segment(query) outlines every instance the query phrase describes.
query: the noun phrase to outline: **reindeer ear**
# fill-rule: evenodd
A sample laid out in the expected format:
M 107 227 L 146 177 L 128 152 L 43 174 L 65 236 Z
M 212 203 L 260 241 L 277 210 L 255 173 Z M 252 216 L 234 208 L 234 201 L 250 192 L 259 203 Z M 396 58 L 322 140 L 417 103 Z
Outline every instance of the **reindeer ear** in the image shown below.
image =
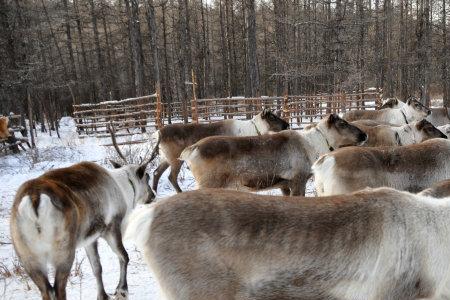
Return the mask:
M 334 114 L 330 114 L 328 118 L 328 123 L 330 123 L 330 124 L 335 122 L 339 117 L 338 116 Z
M 122 166 L 121 164 L 113 160 L 109 160 L 113 167 L 117 169 L 117 168 L 121 168 Z
M 141 179 L 144 177 L 147 166 L 147 164 L 146 164 L 139 166 L 139 167 L 136 172 L 136 174 L 140 180 Z
M 261 115 L 263 118 L 270 114 L 271 114 L 271 110 L 267 108 L 264 108 Z

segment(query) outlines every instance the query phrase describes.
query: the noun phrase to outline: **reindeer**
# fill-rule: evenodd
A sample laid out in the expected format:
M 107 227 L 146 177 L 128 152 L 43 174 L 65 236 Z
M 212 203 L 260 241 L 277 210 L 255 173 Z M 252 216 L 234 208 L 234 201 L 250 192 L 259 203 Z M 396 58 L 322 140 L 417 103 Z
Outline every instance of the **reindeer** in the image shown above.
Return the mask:
M 432 138 L 446 138 L 448 137 L 425 119 L 421 121 L 401 126 L 392 126 L 386 125 L 370 126 L 362 125 L 359 121 L 351 122 L 351 123 L 365 132 L 368 136 L 368 141 L 363 145 L 371 147 L 380 146 L 397 146 L 414 144 L 419 143 Z
M 410 97 L 403 106 L 399 108 L 390 109 L 372 110 L 356 110 L 345 113 L 343 118 L 349 122 L 364 119 L 374 120 L 375 121 L 385 123 L 390 123 L 396 125 L 401 125 L 408 124 L 414 121 L 419 121 L 421 120 L 431 113 L 430 109 L 423 105 L 418 101 Z
M 350 147 L 322 156 L 312 167 L 315 179 L 317 193 L 324 196 L 348 193 L 368 187 L 377 187 L 386 186 L 401 190 L 416 192 L 429 186 L 438 181 L 450 178 L 450 141 L 442 138 L 437 138 L 418 144 L 396 147 Z
M 394 98 L 388 98 L 384 100 L 382 104 L 379 108 L 380 110 L 389 108 L 393 109 L 402 108 L 405 103 L 398 99 L 398 98 L 392 97 Z
M 9 122 L 9 118 L 7 117 L 0 117 L 0 139 L 8 139 L 6 138 L 10 137 L 10 133 L 8 127 Z
M 10 224 L 12 240 L 17 254 L 25 270 L 39 289 L 44 300 L 57 299 L 66 299 L 66 285 L 74 258 L 76 248 L 84 247 L 96 279 L 98 291 L 97 299 L 109 299 L 104 288 L 102 278 L 102 268 L 97 248 L 98 238 L 103 237 L 118 257 L 120 264 L 120 280 L 115 293 L 118 298 L 126 298 L 128 292 L 127 275 L 128 255 L 122 243 L 122 221 L 137 203 L 149 203 L 154 196 L 148 184 L 149 178 L 145 171 L 148 161 L 139 165 L 131 164 L 125 165 L 112 161 L 115 169 L 109 170 L 90 162 L 82 162 L 69 167 L 48 171 L 38 178 L 27 181 L 19 188 L 13 204 Z M 47 272 L 47 264 L 52 265 L 56 270 L 54 285 L 50 284 Z M 117 146 L 116 147 L 122 159 L 127 161 Z
M 315 125 L 311 126 L 303 131 L 286 130 L 275 134 L 252 137 L 208 137 L 185 149 L 179 158 L 186 161 L 192 172 L 200 189 L 208 187 L 253 190 L 280 188 L 284 195 L 304 195 L 306 182 L 311 175 L 311 165 L 320 155 L 341 147 L 349 145 L 356 145 L 366 142 L 367 136 L 363 131 L 341 119 L 337 115 L 331 114 Z
M 134 240 L 156 278 L 166 299 L 205 300 L 214 299 L 259 300 L 280 299 L 404 300 L 419 299 L 443 299 L 449 286 L 450 268 L 450 183 L 447 182 L 438 199 L 423 195 L 417 195 L 388 188 L 368 189 L 351 194 L 315 198 L 271 196 L 216 189 L 207 189 L 182 193 L 133 211 L 124 238 Z
M 450 123 L 450 110 L 445 106 L 437 108 L 431 108 L 431 113 L 425 118 L 435 126 L 440 126 L 445 125 Z M 401 101 L 396 98 L 388 98 L 390 99 L 386 100 L 380 108 L 381 109 L 389 108 L 398 109 L 402 108 L 405 104 L 405 103 Z
M 160 164 L 154 172 L 153 189 L 156 194 L 159 180 L 166 169 L 170 166 L 171 168 L 169 180 L 177 192 L 182 191 L 178 184 L 177 179 L 181 167 L 183 162 L 178 159 L 181 153 L 185 148 L 206 137 L 219 135 L 224 136 L 252 136 L 261 135 L 270 132 L 277 132 L 288 128 L 289 124 L 268 109 L 264 109 L 261 113 L 258 114 L 250 120 L 228 120 L 220 121 L 208 124 L 176 124 L 168 125 L 159 130 L 154 133 L 153 138 L 157 140 L 153 153 L 159 152 L 161 156 Z

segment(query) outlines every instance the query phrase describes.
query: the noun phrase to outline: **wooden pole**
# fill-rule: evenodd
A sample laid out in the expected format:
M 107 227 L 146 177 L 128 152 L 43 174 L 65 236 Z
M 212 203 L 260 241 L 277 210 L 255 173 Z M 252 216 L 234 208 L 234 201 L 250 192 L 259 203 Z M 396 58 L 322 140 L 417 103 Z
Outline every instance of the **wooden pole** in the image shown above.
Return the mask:
M 30 94 L 29 88 L 27 88 L 27 95 L 28 109 L 29 125 L 30 129 L 31 147 L 34 149 L 36 147 L 35 140 L 33 132 L 33 115 L 32 106 L 32 102 Z
M 194 123 L 198 123 L 198 114 L 197 103 L 196 88 L 196 84 L 197 84 L 195 75 L 193 69 L 191 70 L 192 74 L 192 87 L 193 95 L 191 103 L 192 111 L 192 122 Z
M 161 91 L 160 87 L 160 83 L 158 80 L 156 83 L 156 94 L 157 98 L 156 105 L 156 114 L 155 118 L 157 129 L 161 129 L 163 126 L 163 122 L 161 117 L 162 113 Z
M 376 96 L 375 103 L 377 107 L 380 107 L 382 102 L 381 99 L 381 95 L 378 91 L 376 94 Z
M 283 116 L 285 120 L 289 123 L 291 122 L 289 109 L 289 105 L 288 101 L 289 101 L 287 93 L 285 93 L 283 100 L 282 108 L 283 112 Z

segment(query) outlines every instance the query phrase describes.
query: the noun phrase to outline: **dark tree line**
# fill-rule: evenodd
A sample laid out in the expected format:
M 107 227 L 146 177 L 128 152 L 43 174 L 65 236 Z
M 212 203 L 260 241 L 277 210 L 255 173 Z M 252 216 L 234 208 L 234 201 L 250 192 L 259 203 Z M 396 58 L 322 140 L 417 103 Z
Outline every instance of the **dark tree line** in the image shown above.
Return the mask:
M 0 0 L 0 112 L 27 112 L 27 92 L 31 95 L 37 118 L 56 119 L 63 114 L 70 113 L 72 103 L 92 102 L 137 96 L 154 93 L 159 82 L 164 102 L 181 102 L 187 106 L 192 92 L 190 84 L 193 69 L 197 79 L 198 98 L 210 97 L 303 94 L 361 91 L 369 87 L 381 88 L 385 96 L 397 96 L 401 98 L 420 93 L 426 102 L 431 95 L 443 95 L 446 104 L 450 106 L 450 48 L 448 0 L 276 0 L 270 1 L 240 0 L 51 0 Z

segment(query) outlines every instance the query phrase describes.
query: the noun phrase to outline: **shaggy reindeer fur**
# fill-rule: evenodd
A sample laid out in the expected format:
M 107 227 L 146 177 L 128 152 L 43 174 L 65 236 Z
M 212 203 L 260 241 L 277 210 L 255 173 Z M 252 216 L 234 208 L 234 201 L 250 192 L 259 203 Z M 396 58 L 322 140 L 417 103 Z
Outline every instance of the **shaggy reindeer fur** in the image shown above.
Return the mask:
M 324 196 L 329 195 L 343 194 L 359 190 L 368 187 L 377 187 L 386 186 L 401 190 L 416 192 L 428 187 L 438 181 L 450 178 L 450 140 L 438 138 L 429 140 L 419 144 L 397 147 L 350 147 L 322 156 L 312 167 L 314 174 L 317 193 Z
M 341 119 L 336 115 L 330 115 L 317 124 L 302 131 L 289 130 L 274 134 L 255 137 L 210 137 L 202 140 L 184 150 L 179 158 L 187 162 L 195 178 L 199 188 L 211 187 L 218 188 L 257 190 L 275 188 L 281 188 L 285 195 L 304 195 L 306 182 L 311 175 L 311 165 L 319 156 L 332 150 L 344 146 L 361 144 L 367 139 L 367 135 L 356 127 Z
M 343 118 L 349 122 L 363 119 L 367 119 L 372 120 L 383 123 L 388 123 L 396 125 L 402 125 L 407 124 L 414 121 L 420 121 L 432 112 L 429 109 L 423 105 L 418 101 L 411 98 L 406 101 L 406 103 L 402 107 L 393 109 L 390 108 L 378 110 L 356 110 L 345 113 Z
M 11 218 L 11 236 L 18 257 L 27 273 L 38 287 L 44 300 L 57 299 L 66 299 L 66 285 L 74 258 L 76 248 L 84 247 L 96 278 L 98 290 L 98 299 L 108 299 L 103 286 L 101 264 L 97 249 L 97 239 L 102 236 L 120 259 L 120 280 L 116 292 L 117 297 L 126 297 L 128 289 L 126 277 L 128 260 L 128 256 L 122 243 L 122 221 L 137 202 L 149 202 L 151 193 L 148 183 L 149 178 L 145 171 L 145 166 L 129 165 L 109 171 L 93 163 L 83 162 L 67 168 L 52 170 L 35 179 L 26 182 L 19 188 L 14 201 Z M 55 282 L 53 287 L 48 280 L 47 263 L 56 269 Z
M 158 140 L 154 151 L 159 151 L 161 158 L 161 162 L 154 172 L 153 189 L 156 194 L 159 180 L 166 169 L 170 166 L 171 168 L 169 180 L 178 193 L 182 191 L 178 184 L 177 179 L 179 172 L 183 162 L 178 159 L 181 153 L 185 148 L 206 137 L 213 136 L 254 136 L 264 134 L 270 132 L 277 132 L 288 128 L 290 125 L 268 109 L 265 109 L 251 120 L 228 120 L 220 121 L 208 124 L 176 124 L 168 125 L 159 130 L 154 134 L 154 138 Z
M 450 277 L 450 186 L 441 200 L 422 195 L 416 195 L 387 188 L 370 189 L 347 195 L 317 198 L 266 196 L 232 191 L 208 189 L 183 193 L 136 210 L 126 231 L 125 238 L 134 239 L 146 262 L 155 275 L 167 300 L 229 300 L 288 300 L 322 299 L 333 300 L 381 300 L 441 299 Z
M 401 126 L 391 126 L 387 125 L 369 126 L 363 125 L 357 121 L 351 123 L 364 131 L 368 136 L 368 141 L 363 145 L 368 147 L 383 146 L 397 146 L 414 144 L 419 143 L 432 138 L 446 138 L 446 135 L 435 127 L 429 122 L 424 119 L 421 121 Z

